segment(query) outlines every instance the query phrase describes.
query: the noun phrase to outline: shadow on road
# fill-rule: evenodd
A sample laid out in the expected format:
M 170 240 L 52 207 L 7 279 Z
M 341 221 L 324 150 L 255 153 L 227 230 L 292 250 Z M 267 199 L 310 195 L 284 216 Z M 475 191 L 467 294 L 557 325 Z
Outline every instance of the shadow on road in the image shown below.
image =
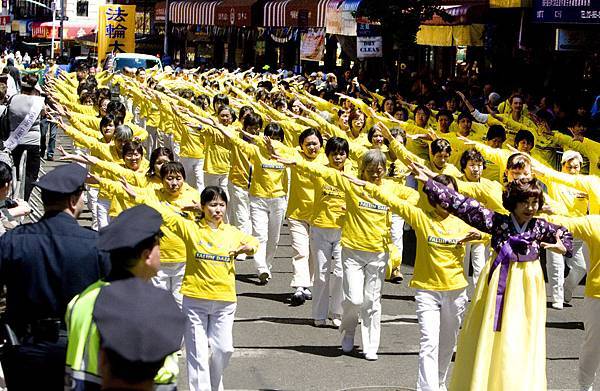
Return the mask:
M 584 330 L 584 327 L 583 322 L 546 322 L 546 327 L 548 328 L 565 329 L 575 329 Z
M 281 324 L 303 325 L 308 326 L 314 327 L 313 324 L 313 320 L 309 318 L 293 318 L 271 317 L 260 317 L 258 318 L 250 318 L 236 319 L 234 323 L 258 322 L 267 322 Z
M 383 296 L 382 294 L 382 299 L 395 300 L 409 301 L 414 302 L 414 296 L 408 295 L 394 295 L 384 294 Z
M 241 297 L 248 297 L 253 298 L 264 299 L 278 302 L 286 304 L 289 304 L 291 293 L 272 293 L 250 292 L 244 292 L 246 293 L 241 293 L 236 296 Z

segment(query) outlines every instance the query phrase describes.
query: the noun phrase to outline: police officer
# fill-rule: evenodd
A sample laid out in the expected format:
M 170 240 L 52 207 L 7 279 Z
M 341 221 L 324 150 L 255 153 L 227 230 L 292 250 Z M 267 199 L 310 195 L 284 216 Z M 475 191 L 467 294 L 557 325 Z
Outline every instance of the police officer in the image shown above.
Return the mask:
M 7 342 L 1 358 L 7 386 L 11 390 L 61 389 L 64 383 L 64 362 L 66 350 L 66 329 L 63 319 L 69 301 L 89 285 L 107 274 L 110 266 L 107 260 L 96 248 L 97 233 L 79 226 L 76 220 L 83 207 L 82 197 L 87 170 L 75 163 L 58 167 L 41 178 L 34 184 L 40 188 L 45 210 L 45 214 L 39 222 L 20 226 L 0 237 L 0 285 L 6 286 L 7 297 L 3 328 Z
M 94 306 L 93 315 L 100 337 L 99 363 L 103 390 L 153 390 L 153 379 L 162 366 L 165 358 L 178 350 L 182 340 L 185 323 L 185 318 L 171 294 L 138 278 L 130 278 L 112 283 L 101 290 Z
M 134 277 L 148 281 L 155 275 L 160 267 L 160 256 L 159 243 L 161 235 L 160 227 L 162 223 L 162 217 L 157 211 L 147 205 L 138 205 L 123 212 L 106 227 L 100 230 L 98 248 L 109 253 L 112 267 L 109 275 L 106 279 L 97 281 L 72 300 L 67 309 L 66 320 L 68 332 L 68 342 L 66 362 L 66 380 L 65 389 L 80 390 L 99 390 L 102 382 L 98 352 L 100 344 L 100 337 L 94 324 L 92 316 L 96 302 L 103 289 L 116 281 L 120 281 Z M 176 354 L 167 358 L 154 380 L 158 390 L 176 390 L 177 377 L 179 369 Z

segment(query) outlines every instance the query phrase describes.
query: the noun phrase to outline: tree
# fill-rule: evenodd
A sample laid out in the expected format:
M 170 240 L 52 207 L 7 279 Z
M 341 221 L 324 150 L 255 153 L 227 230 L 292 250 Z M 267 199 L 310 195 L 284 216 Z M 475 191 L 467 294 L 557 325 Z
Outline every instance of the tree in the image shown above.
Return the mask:
M 381 29 L 384 40 L 388 37 L 392 37 L 392 43 L 398 47 L 409 47 L 415 44 L 417 32 L 421 23 L 433 17 L 436 13 L 446 20 L 450 17 L 441 6 L 442 0 L 363 0 L 356 13 L 356 17 L 366 17 L 373 21 L 379 21 L 381 24 Z

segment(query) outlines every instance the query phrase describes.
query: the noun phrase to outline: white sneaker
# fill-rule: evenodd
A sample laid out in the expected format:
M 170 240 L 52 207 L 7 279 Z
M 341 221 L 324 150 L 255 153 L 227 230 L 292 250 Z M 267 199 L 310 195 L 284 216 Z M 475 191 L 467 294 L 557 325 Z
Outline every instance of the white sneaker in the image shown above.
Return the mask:
M 562 310 L 563 308 L 563 304 L 561 303 L 559 303 L 555 302 L 557 303 L 552 303 L 552 308 L 556 309 L 557 310 Z
M 376 361 L 378 359 L 378 355 L 375 353 L 364 353 L 364 356 L 366 360 L 371 361 Z
M 317 327 L 325 327 L 327 323 L 326 320 L 322 319 L 315 319 L 314 322 L 314 326 Z
M 342 323 L 341 319 L 337 318 L 333 318 L 332 321 L 333 326 L 337 328 L 339 328 L 340 327 Z
M 311 291 L 307 288 L 303 288 L 302 290 L 305 300 L 312 300 L 312 295 Z
M 341 347 L 343 351 L 343 352 L 347 353 L 351 352 L 354 348 L 354 335 L 349 334 L 345 332 L 341 342 Z
M 580 391 L 593 391 L 593 390 L 592 386 L 581 386 Z

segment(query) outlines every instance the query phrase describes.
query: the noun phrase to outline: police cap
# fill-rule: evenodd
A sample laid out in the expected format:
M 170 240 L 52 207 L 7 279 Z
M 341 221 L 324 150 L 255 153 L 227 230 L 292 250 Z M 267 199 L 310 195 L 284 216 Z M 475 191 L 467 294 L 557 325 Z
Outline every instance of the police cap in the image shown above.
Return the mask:
M 94 305 L 93 317 L 102 340 L 102 346 L 116 353 L 123 358 L 131 362 L 154 363 L 163 359 L 180 348 L 184 330 L 185 318 L 170 292 L 155 287 L 150 283 L 134 277 L 123 280 L 118 280 L 102 288 Z
M 146 205 L 139 205 L 121 212 L 110 224 L 99 231 L 98 249 L 104 251 L 112 251 L 120 249 L 132 249 L 145 240 L 155 236 L 160 233 L 160 227 L 162 223 L 162 217 L 156 210 Z
M 68 194 L 73 193 L 82 188 L 85 182 L 89 170 L 76 163 L 71 163 L 57 167 L 40 178 L 40 179 L 33 184 L 43 190 L 59 193 Z

